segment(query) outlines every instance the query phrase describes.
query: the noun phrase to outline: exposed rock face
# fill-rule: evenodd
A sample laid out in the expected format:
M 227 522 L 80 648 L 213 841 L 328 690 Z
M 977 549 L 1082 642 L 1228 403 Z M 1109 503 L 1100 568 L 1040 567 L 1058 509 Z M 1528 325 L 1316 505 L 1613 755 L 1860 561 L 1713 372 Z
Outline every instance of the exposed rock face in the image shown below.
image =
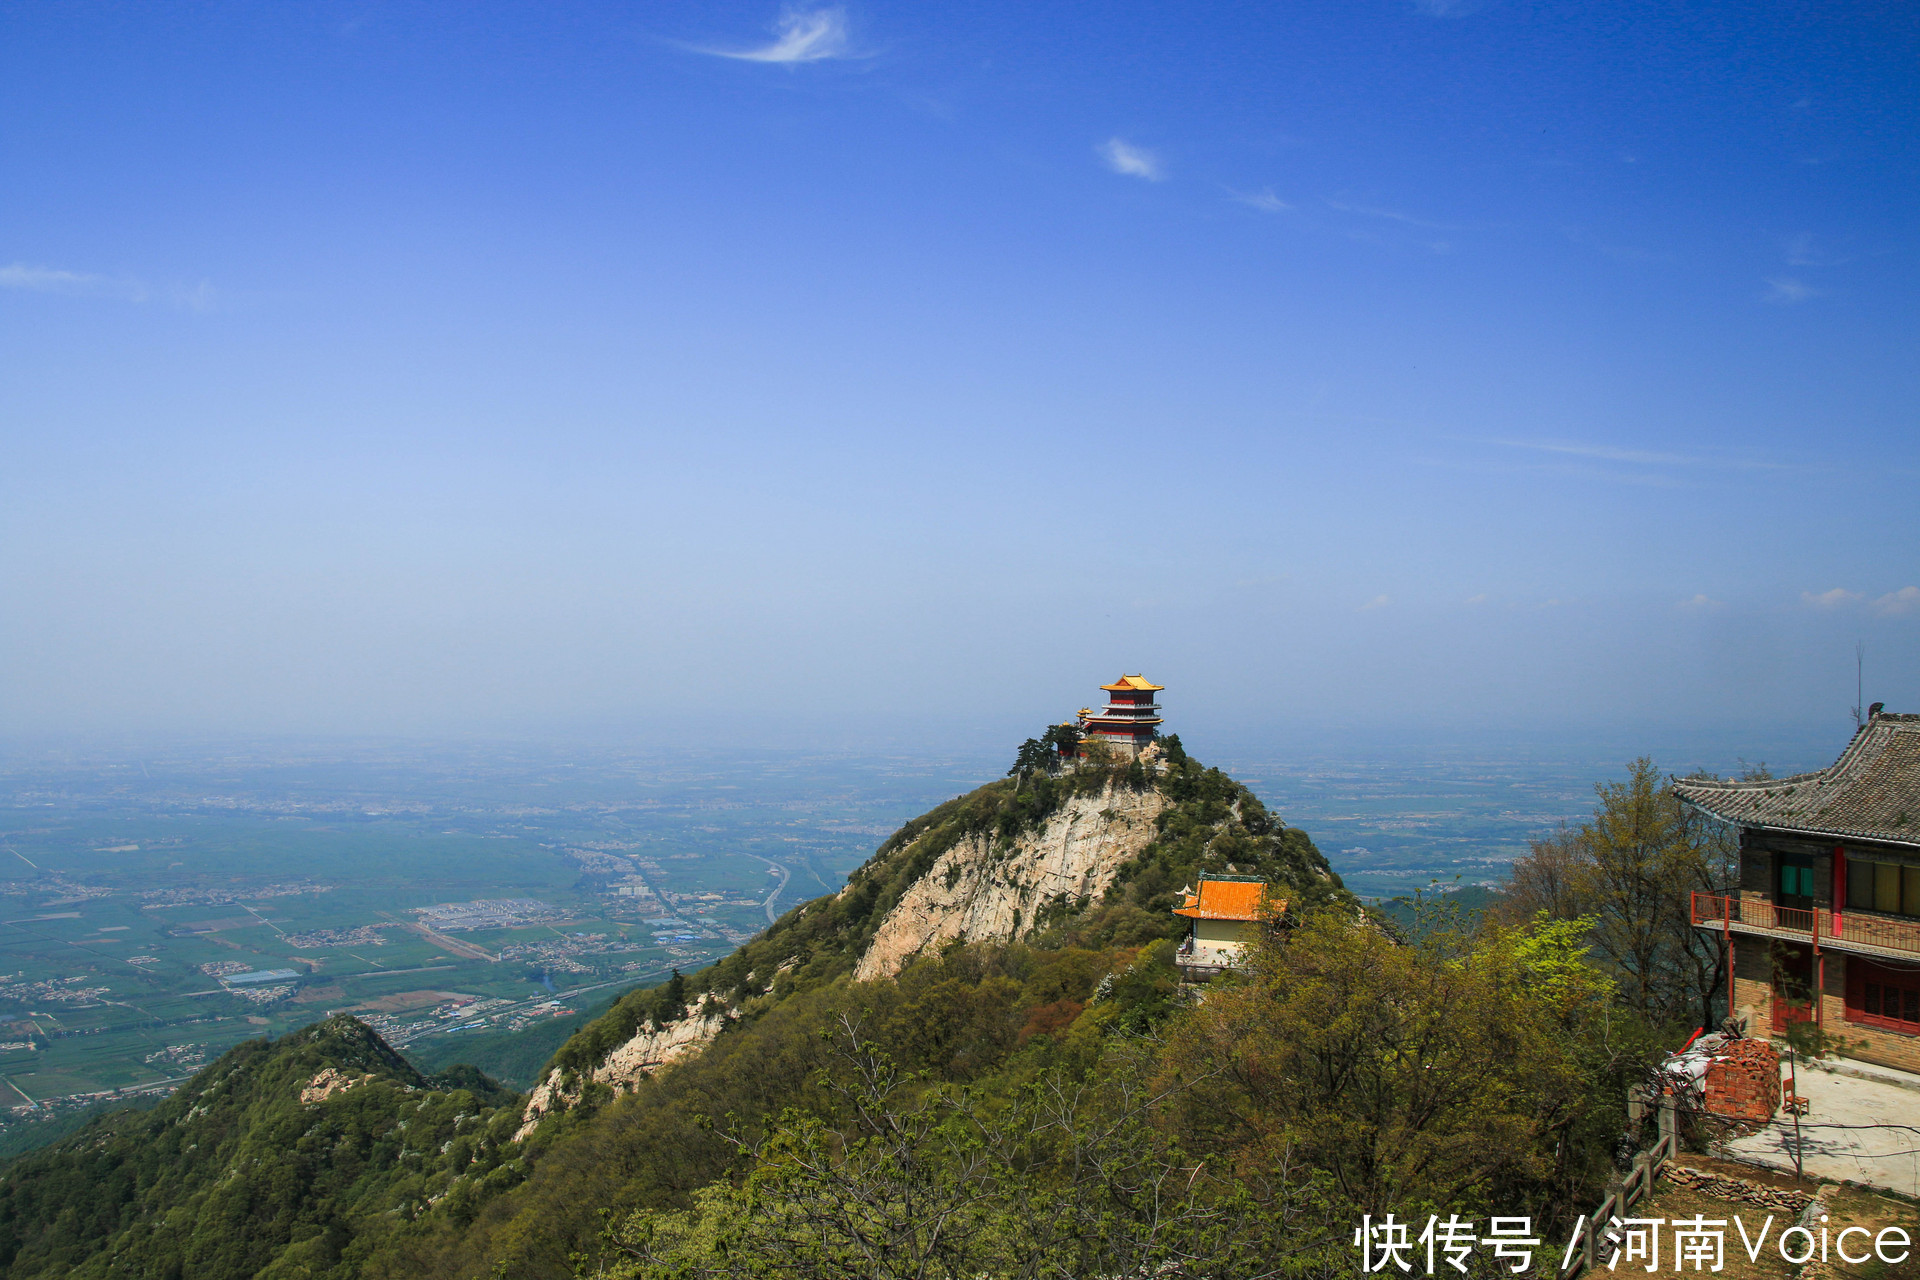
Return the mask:
M 697 1052 L 722 1031 L 729 1022 L 727 1015 L 695 1010 L 656 1029 L 644 1029 L 616 1048 L 591 1072 L 590 1082 L 610 1085 L 617 1093 L 629 1090 L 654 1070 Z M 515 1141 L 525 1138 L 550 1111 L 563 1110 L 578 1102 L 588 1080 L 582 1077 L 567 1082 L 558 1069 L 552 1069 L 541 1080 L 530 1095 Z
M 315 1104 L 374 1078 L 370 1072 L 356 1077 L 332 1067 L 325 1067 L 311 1078 L 307 1086 L 301 1090 L 300 1101 L 304 1104 Z
M 1119 868 L 1139 853 L 1156 835 L 1155 821 L 1168 800 L 1156 789 L 1135 790 L 1111 786 L 1099 793 L 1070 799 L 1037 831 L 1024 832 L 1010 842 L 998 842 L 985 833 L 965 838 L 946 851 L 885 916 L 856 968 L 855 977 L 863 981 L 889 976 L 920 951 L 955 938 L 980 941 L 1015 938 L 1032 929 L 1037 912 L 1060 895 L 1072 902 L 1105 894 Z

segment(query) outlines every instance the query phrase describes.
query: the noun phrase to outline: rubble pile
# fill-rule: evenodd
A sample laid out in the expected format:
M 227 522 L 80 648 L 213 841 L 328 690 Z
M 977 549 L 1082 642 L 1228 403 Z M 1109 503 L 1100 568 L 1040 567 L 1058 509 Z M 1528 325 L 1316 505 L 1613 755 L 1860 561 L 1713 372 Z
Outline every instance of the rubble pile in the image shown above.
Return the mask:
M 1735 1119 L 1765 1122 L 1771 1118 L 1780 1105 L 1781 1089 L 1778 1051 L 1767 1041 L 1747 1038 L 1732 1041 L 1709 1065 L 1705 1074 L 1705 1108 L 1712 1114 Z
M 1771 1210 L 1799 1214 L 1814 1200 L 1814 1196 L 1806 1191 L 1766 1186 L 1749 1180 L 1715 1173 L 1668 1161 L 1661 1171 L 1662 1178 L 1676 1185 L 1697 1191 L 1714 1198 L 1740 1202 Z
M 1778 1053 L 1769 1042 L 1727 1034 L 1700 1037 L 1666 1060 L 1661 1066 L 1662 1092 L 1674 1095 L 1682 1107 L 1733 1120 L 1766 1123 L 1782 1103 Z

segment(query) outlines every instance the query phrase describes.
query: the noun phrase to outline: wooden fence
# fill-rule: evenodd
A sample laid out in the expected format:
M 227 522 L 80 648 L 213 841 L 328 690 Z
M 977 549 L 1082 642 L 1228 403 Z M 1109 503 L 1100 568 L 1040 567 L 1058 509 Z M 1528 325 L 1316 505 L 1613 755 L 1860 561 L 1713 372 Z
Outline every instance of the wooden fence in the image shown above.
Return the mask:
M 1637 1155 L 1619 1189 L 1608 1196 L 1593 1214 L 1575 1224 L 1579 1237 L 1579 1251 L 1564 1259 L 1557 1271 L 1558 1280 L 1571 1280 L 1594 1266 L 1602 1233 L 1613 1218 L 1626 1216 L 1633 1205 L 1650 1194 L 1662 1168 L 1677 1153 L 1678 1129 L 1670 1122 L 1674 1112 L 1666 1106 L 1659 1109 L 1662 1132 L 1660 1140 L 1650 1149 Z

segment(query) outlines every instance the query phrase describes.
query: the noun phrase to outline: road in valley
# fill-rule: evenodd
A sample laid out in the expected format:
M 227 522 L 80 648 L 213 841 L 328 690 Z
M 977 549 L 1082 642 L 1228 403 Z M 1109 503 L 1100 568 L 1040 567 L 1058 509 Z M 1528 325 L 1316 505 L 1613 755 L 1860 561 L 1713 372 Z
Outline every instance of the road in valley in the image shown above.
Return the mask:
M 781 876 L 779 884 L 772 889 L 762 904 L 769 925 L 777 920 L 774 903 L 787 886 L 791 878 L 791 870 L 783 864 L 759 855 L 748 855 L 764 862 Z

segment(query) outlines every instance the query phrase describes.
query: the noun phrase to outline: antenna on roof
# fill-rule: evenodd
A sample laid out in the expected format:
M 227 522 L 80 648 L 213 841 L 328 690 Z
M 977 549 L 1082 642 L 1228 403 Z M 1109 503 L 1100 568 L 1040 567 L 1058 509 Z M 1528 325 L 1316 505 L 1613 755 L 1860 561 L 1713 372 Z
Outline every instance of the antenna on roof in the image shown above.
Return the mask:
M 1856 702 L 1852 709 L 1852 715 L 1856 722 L 1856 729 L 1863 728 L 1867 718 L 1864 712 L 1863 679 L 1864 641 L 1856 641 Z

